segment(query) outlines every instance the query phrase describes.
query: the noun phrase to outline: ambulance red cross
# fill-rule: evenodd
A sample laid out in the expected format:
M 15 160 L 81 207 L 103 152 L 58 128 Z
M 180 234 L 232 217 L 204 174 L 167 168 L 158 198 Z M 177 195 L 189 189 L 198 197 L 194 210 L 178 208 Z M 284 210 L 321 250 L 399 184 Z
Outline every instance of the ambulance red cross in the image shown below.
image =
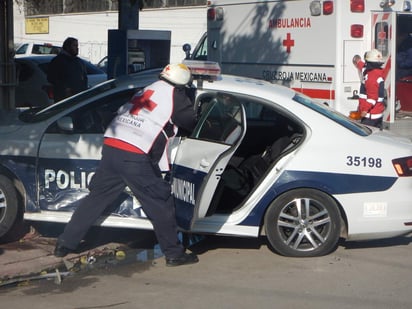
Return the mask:
M 194 85 L 198 86 L 195 107 L 201 117 L 191 136 L 175 138 L 169 146 L 171 170 L 169 175 L 180 229 L 184 232 L 257 238 L 264 235 L 273 251 L 284 256 L 305 257 L 328 254 L 336 248 L 341 237 L 349 241 L 385 238 L 406 234 L 412 232 L 412 144 L 409 139 L 396 136 L 390 132 L 364 126 L 294 90 L 264 81 L 237 76 L 221 75 L 215 63 L 187 62 L 194 73 Z M 104 129 L 115 114 L 118 107 L 128 101 L 135 92 L 157 79 L 160 70 L 153 70 L 107 82 L 48 107 L 26 110 L 0 126 L 0 235 L 3 240 L 11 238 L 20 224 L 20 216 L 29 221 L 67 222 L 80 199 L 87 194 L 87 187 L 99 161 Z M 113 205 L 113 212 L 95 223 L 104 226 L 124 228 L 153 229 L 140 207 L 139 202 L 126 191 L 117 204 Z

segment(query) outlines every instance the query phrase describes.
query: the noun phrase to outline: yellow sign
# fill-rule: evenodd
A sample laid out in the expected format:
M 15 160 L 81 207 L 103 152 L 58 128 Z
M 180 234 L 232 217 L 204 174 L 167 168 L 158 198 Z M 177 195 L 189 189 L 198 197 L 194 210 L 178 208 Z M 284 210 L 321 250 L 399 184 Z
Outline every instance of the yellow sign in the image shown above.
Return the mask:
M 26 34 L 48 34 L 49 32 L 49 18 L 47 17 L 43 17 L 41 18 L 26 18 L 25 21 L 25 28 Z

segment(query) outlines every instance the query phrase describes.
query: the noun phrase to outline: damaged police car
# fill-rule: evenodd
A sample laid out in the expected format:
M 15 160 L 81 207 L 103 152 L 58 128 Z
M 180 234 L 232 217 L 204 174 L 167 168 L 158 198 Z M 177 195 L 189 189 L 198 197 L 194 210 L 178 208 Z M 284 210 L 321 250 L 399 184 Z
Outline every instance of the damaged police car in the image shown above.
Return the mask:
M 200 115 L 198 125 L 190 136 L 177 138 L 169 145 L 171 165 L 170 179 L 175 200 L 177 220 L 182 231 L 250 237 L 266 236 L 272 249 L 278 254 L 299 257 L 320 256 L 334 251 L 341 237 L 351 240 L 366 240 L 398 236 L 412 231 L 412 142 L 387 131 L 364 126 L 309 98 L 288 88 L 258 80 L 221 75 L 212 64 L 194 62 L 191 66 L 197 88 L 196 107 Z M 20 222 L 20 216 L 32 220 L 67 223 L 80 198 L 88 193 L 87 187 L 100 159 L 103 133 L 119 106 L 127 102 L 135 92 L 156 79 L 159 71 L 150 71 L 121 79 L 109 81 L 49 107 L 24 111 L 10 124 L 0 126 L 0 236 L 4 239 L 11 237 Z M 127 192 L 122 196 L 109 213 L 96 223 L 104 226 L 143 229 L 152 229 L 151 224 L 140 207 L 139 202 Z

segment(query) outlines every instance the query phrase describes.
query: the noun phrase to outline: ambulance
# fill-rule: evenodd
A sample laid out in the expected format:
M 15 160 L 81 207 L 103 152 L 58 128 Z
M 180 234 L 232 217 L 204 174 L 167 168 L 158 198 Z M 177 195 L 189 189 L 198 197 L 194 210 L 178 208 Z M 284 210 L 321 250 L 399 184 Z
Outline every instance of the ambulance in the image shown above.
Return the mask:
M 408 112 L 412 111 L 412 100 L 408 101 L 412 94 L 412 78 L 401 78 L 397 72 L 397 53 L 401 38 L 401 32 L 409 35 L 412 31 L 411 1 L 377 0 L 335 0 L 327 1 L 311 0 L 255 1 L 214 0 L 208 1 L 207 22 L 207 34 L 199 43 L 192 55 L 192 59 L 209 60 L 219 62 L 223 73 L 257 78 L 288 86 L 334 108 L 346 115 L 357 109 L 360 74 L 353 62 L 354 55 L 363 56 L 366 51 L 376 48 L 382 52 L 385 61 L 384 65 L 387 107 L 384 118 L 385 127 L 389 128 L 396 118 L 395 112 L 400 110 Z

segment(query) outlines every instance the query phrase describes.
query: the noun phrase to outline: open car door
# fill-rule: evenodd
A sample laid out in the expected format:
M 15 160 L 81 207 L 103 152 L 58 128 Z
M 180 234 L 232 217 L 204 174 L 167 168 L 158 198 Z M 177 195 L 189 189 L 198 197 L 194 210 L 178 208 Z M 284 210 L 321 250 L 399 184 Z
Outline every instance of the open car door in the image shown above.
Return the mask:
M 214 95 L 201 98 L 202 106 L 207 106 L 196 128 L 190 137 L 182 139 L 176 153 L 172 168 L 172 190 L 175 198 L 176 214 L 179 227 L 189 231 L 197 218 L 205 217 L 215 191 L 225 167 L 241 142 L 246 132 L 246 114 L 243 106 L 234 96 L 219 93 Z

